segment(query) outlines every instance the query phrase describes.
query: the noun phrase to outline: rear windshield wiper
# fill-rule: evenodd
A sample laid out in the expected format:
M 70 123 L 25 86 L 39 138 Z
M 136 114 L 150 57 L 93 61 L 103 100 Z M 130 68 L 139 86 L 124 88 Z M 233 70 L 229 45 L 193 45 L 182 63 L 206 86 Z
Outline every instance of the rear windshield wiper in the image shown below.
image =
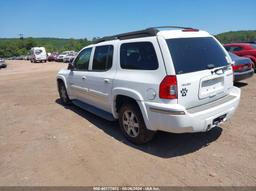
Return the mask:
M 222 71 L 223 74 L 227 69 L 227 66 L 225 66 L 220 68 L 219 68 L 212 71 L 211 70 L 212 74 L 214 73 L 219 74 L 216 72 L 221 71 Z

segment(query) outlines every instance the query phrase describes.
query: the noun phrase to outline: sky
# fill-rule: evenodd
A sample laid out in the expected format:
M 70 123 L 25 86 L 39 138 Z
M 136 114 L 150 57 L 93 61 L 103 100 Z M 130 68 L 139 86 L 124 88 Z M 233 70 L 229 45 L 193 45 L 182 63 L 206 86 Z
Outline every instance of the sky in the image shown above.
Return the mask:
M 19 34 L 24 34 L 24 37 L 47 37 L 70 38 L 87 38 L 100 37 L 147 28 L 152 26 L 171 25 L 187 26 L 202 29 L 214 34 L 230 31 L 243 30 L 256 30 L 256 0 L 161 0 L 0 0 L 0 38 L 11 38 L 19 37 Z

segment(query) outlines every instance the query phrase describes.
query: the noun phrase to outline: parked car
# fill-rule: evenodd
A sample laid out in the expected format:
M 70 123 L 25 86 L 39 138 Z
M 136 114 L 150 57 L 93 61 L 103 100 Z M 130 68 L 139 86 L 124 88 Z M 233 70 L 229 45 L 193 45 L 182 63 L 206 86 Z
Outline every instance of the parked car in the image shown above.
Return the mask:
M 57 61 L 59 62 L 63 62 L 64 57 L 68 55 L 69 54 L 74 53 L 74 51 L 65 51 L 63 52 L 57 56 Z
M 207 32 L 191 28 L 178 27 L 178 30 L 166 30 L 176 28 L 171 26 L 164 30 L 160 30 L 160 27 L 147 29 L 113 36 L 100 39 L 93 44 L 82 49 L 72 63 L 65 69 L 60 70 L 57 75 L 57 82 L 60 98 L 63 104 L 72 103 L 84 109 L 108 120 L 118 120 L 122 131 L 126 138 L 136 144 L 141 144 L 151 140 L 156 131 L 163 131 L 175 133 L 198 132 L 206 132 L 230 118 L 238 106 L 240 98 L 240 89 L 233 86 L 233 80 L 232 61 L 229 55 L 222 45 L 211 35 Z
M 253 62 L 253 67 L 256 72 L 256 44 L 252 43 L 233 43 L 231 44 L 224 44 L 224 46 L 226 50 L 235 54 L 239 56 L 250 58 Z
M 6 64 L 4 59 L 0 58 L 0 70 L 2 68 L 6 68 L 7 66 L 7 64 Z
M 57 61 L 57 58 L 59 54 L 56 52 L 52 52 L 54 53 L 50 53 L 52 54 L 48 56 L 48 60 L 49 62 L 53 61 Z
M 24 56 L 17 56 L 13 58 L 15 59 L 13 60 L 24 60 Z
M 232 65 L 234 73 L 234 80 L 235 82 L 239 81 L 252 77 L 254 73 L 254 71 L 252 67 L 253 63 L 251 60 L 251 59 L 244 57 L 240 57 L 232 53 L 229 53 L 229 54 L 231 58 L 234 62 L 234 64 Z
M 248 41 L 243 43 L 249 43 L 256 44 L 256 40 L 252 41 Z
M 34 63 L 39 62 L 46 62 L 47 60 L 47 55 L 46 51 L 44 47 L 32 47 L 30 53 L 31 53 L 30 60 L 33 64 L 34 61 Z
M 25 60 L 31 60 L 31 55 L 26 55 L 25 58 Z
M 75 51 L 74 53 L 70 53 L 63 57 L 63 62 L 66 63 L 72 61 L 75 57 L 77 53 Z

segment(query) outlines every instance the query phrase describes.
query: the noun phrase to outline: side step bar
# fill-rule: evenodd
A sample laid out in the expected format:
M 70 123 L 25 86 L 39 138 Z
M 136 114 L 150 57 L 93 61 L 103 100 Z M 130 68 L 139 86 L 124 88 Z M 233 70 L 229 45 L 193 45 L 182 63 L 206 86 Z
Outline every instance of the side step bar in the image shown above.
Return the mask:
M 91 105 L 90 105 L 78 100 L 72 100 L 72 103 L 77 106 L 84 110 L 85 110 L 98 116 L 105 119 L 106 120 L 110 121 L 114 121 L 116 120 L 113 116 L 112 114 L 97 108 Z

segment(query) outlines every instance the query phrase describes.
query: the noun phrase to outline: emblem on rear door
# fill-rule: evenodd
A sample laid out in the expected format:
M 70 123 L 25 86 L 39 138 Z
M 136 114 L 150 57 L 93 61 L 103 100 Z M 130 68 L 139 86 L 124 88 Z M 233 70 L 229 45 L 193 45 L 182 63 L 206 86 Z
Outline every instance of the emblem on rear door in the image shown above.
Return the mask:
M 186 88 L 182 88 L 182 90 L 180 91 L 182 95 L 182 97 L 185 97 L 187 95 L 188 89 Z

